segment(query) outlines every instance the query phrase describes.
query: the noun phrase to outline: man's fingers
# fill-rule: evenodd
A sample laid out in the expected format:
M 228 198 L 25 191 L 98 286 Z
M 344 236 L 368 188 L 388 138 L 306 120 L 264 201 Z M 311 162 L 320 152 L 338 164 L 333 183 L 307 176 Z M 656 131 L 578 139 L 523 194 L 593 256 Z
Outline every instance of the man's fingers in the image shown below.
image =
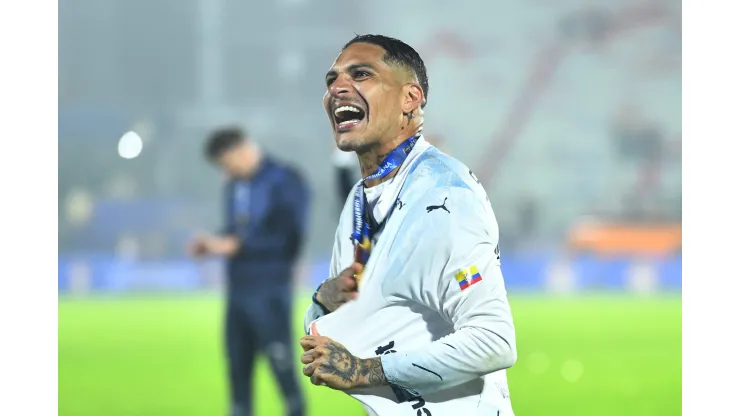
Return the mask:
M 356 262 L 349 267 L 343 270 L 340 274 L 340 276 L 343 276 L 354 277 L 354 275 L 359 273 L 363 270 L 364 266 L 360 263 Z
M 308 364 L 304 366 L 302 371 L 304 375 L 310 377 L 311 383 L 318 386 L 325 385 L 323 378 L 319 371 L 320 367 L 320 361 L 315 361 L 314 363 Z
M 312 349 L 305 352 L 301 355 L 301 363 L 305 364 L 309 364 L 313 362 L 318 357 L 319 353 L 315 350 Z
M 314 375 L 316 366 L 312 363 L 311 364 L 307 364 L 303 367 L 302 371 L 305 376 L 311 377 Z
M 364 266 L 360 263 L 355 262 L 349 267 L 343 270 L 337 278 L 341 290 L 349 292 L 356 291 L 357 289 L 357 281 L 355 275 L 363 271 Z
M 325 385 L 325 381 L 324 383 L 322 376 L 317 372 L 313 372 L 311 376 L 310 377 L 311 383 L 317 386 L 321 386 Z
M 308 351 L 314 349 L 316 353 L 320 353 L 322 348 L 321 347 L 327 343 L 330 339 L 324 336 L 310 335 L 305 335 L 300 340 L 300 344 L 304 351 Z
M 300 344 L 304 351 L 307 351 L 313 349 L 316 345 L 316 336 L 312 336 L 308 335 L 309 336 L 305 336 L 300 339 Z
M 320 359 L 311 364 L 313 367 L 313 371 L 310 377 L 312 384 L 319 386 L 327 386 L 327 382 L 330 377 L 329 373 L 326 372 L 326 366 L 328 366 L 328 363 L 323 361 L 323 359 Z
M 341 276 L 339 281 L 341 290 L 348 292 L 356 291 L 358 286 L 356 280 L 353 276 L 349 275 L 351 276 Z

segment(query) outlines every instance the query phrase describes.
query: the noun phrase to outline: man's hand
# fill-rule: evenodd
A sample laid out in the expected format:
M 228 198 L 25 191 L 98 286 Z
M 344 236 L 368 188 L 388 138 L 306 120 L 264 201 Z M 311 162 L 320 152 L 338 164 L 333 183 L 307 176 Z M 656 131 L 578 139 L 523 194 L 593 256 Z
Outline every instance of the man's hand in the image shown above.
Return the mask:
M 324 385 L 337 390 L 344 390 L 367 387 L 374 387 L 388 384 L 383 371 L 381 361 L 379 357 L 368 359 L 361 359 L 353 355 L 342 345 L 325 336 L 305 336 L 299 341 L 304 351 L 300 361 L 305 365 L 303 369 L 303 374 L 311 379 L 313 385 Z
M 354 263 L 351 267 L 347 268 L 338 275 L 327 280 L 322 284 L 317 293 L 316 298 L 325 308 L 332 312 L 348 301 L 355 299 L 358 295 L 357 291 L 358 287 L 357 281 L 354 275 L 362 271 L 363 266 L 358 263 Z
M 238 240 L 235 236 L 221 236 L 203 235 L 196 238 L 187 249 L 191 256 L 198 258 L 210 255 L 218 255 L 231 256 L 235 254 L 239 249 L 240 244 Z
M 205 256 L 209 254 L 207 244 L 206 245 L 207 237 L 205 236 L 197 236 L 188 246 L 187 251 L 189 255 L 195 258 L 200 258 Z

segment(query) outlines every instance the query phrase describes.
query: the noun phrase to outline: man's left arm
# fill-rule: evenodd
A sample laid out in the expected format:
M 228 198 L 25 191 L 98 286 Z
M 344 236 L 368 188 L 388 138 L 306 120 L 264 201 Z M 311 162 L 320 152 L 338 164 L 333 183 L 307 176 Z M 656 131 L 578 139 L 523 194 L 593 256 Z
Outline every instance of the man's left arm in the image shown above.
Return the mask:
M 405 395 L 407 400 L 422 395 L 453 387 L 495 371 L 511 367 L 517 359 L 512 318 L 502 285 L 495 284 L 502 278 L 498 267 L 485 262 L 484 257 L 496 257 L 493 253 L 495 248 L 485 244 L 476 249 L 479 259 L 478 272 L 484 279 L 462 291 L 455 280 L 454 287 L 446 287 L 440 299 L 443 303 L 442 314 L 454 323 L 454 332 L 433 342 L 425 348 L 364 359 L 354 356 L 342 345 L 326 337 L 313 335 L 305 336 L 300 341 L 305 352 L 301 357 L 301 362 L 306 365 L 303 369 L 303 374 L 311 378 L 312 383 L 342 390 L 377 386 L 390 384 L 400 388 L 395 390 Z M 481 254 L 489 249 L 491 254 Z
M 478 222 L 482 214 L 463 216 L 461 221 L 449 222 L 446 232 L 448 245 L 438 243 L 445 240 L 435 239 L 436 244 L 428 247 L 431 256 L 449 259 L 442 272 L 425 280 L 421 302 L 440 313 L 442 317 L 453 325 L 454 332 L 433 342 L 426 347 L 413 351 L 384 355 L 380 358 L 387 381 L 407 391 L 411 396 L 430 393 L 462 384 L 493 372 L 511 367 L 516 361 L 515 331 L 500 265 L 498 245 L 498 229 L 485 231 L 483 224 Z

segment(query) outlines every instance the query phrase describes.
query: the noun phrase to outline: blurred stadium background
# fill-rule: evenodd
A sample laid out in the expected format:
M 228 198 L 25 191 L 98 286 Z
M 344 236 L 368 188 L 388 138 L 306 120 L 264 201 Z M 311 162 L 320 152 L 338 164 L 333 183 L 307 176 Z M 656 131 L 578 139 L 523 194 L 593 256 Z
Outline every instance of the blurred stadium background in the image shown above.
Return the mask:
M 202 159 L 202 142 L 210 128 L 240 122 L 266 150 L 299 167 L 312 186 L 311 232 L 295 282 L 302 295 L 296 307 L 297 318 L 310 300 L 309 293 L 325 277 L 339 208 L 332 162 L 333 141 L 320 101 L 324 91 L 323 76 L 342 45 L 356 33 L 381 33 L 402 39 L 421 52 L 430 73 L 430 95 L 425 132 L 445 151 L 467 163 L 487 187 L 501 230 L 502 262 L 518 332 L 519 361 L 509 372 L 512 399 L 518 415 L 678 415 L 681 410 L 681 8 L 679 0 L 594 0 L 453 2 L 433 0 L 355 2 L 348 0 L 251 2 L 235 0 L 59 0 L 59 414 L 64 415 L 223 415 L 226 411 L 226 384 L 221 346 L 221 262 L 196 263 L 185 258 L 184 245 L 195 232 L 220 227 L 222 193 L 218 173 Z M 311 415 L 362 415 L 362 409 L 344 395 L 306 384 Z M 257 415 L 278 415 L 283 406 L 268 370 L 259 368 Z

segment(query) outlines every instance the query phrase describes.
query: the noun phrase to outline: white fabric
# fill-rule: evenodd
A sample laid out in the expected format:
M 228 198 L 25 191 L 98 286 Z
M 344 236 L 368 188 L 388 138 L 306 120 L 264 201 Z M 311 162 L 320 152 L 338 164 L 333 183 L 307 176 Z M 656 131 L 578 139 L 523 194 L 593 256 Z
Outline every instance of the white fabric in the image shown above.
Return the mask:
M 498 226 L 484 190 L 466 166 L 435 149 L 421 138 L 395 177 L 386 183 L 373 210 L 376 221 L 385 223 L 377 239 L 359 286 L 359 297 L 325 316 L 313 305 L 306 314 L 306 332 L 327 336 L 341 343 L 357 356 L 367 358 L 381 355 L 385 375 L 393 385 L 403 387 L 393 390 L 391 386 L 347 392 L 365 405 L 369 413 L 380 416 L 403 415 L 513 415 L 509 397 L 505 370 L 516 361 L 515 333 L 500 267 L 498 251 Z M 353 246 L 349 237 L 352 231 L 353 201 L 351 195 L 341 215 L 332 256 L 330 275 L 335 276 L 353 263 Z M 482 280 L 462 290 L 455 275 L 476 266 Z M 422 397 L 403 402 L 403 393 Z
M 370 188 L 363 188 L 365 194 L 368 205 L 371 211 L 374 211 L 380 198 L 383 193 L 387 188 L 391 182 L 384 182 L 382 183 Z

